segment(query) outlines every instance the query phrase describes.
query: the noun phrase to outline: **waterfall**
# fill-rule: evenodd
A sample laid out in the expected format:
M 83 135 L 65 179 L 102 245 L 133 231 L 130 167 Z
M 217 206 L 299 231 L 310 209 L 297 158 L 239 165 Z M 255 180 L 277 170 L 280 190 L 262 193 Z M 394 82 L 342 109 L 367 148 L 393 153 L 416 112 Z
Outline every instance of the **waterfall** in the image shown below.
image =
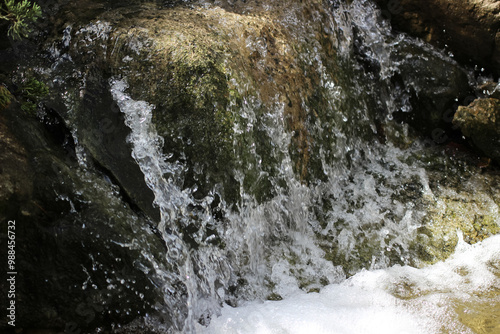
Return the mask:
M 230 206 L 215 186 L 205 198 L 194 198 L 195 188 L 182 188 L 187 167 L 180 161 L 172 162 L 171 153 L 163 151 L 163 139 L 157 133 L 152 119 L 155 106 L 147 102 L 133 99 L 127 93 L 127 77 L 113 77 L 109 83 L 113 98 L 125 116 L 125 123 L 131 130 L 128 140 L 132 147 L 133 156 L 155 196 L 155 205 L 162 212 L 158 228 L 168 250 L 166 259 L 154 259 L 168 263 L 171 270 L 159 269 L 157 274 L 164 278 L 162 289 L 166 306 L 172 314 L 174 328 L 185 333 L 206 332 L 221 333 L 235 331 L 245 333 L 267 332 L 307 332 L 309 322 L 298 324 L 304 328 L 291 331 L 285 320 L 301 315 L 296 313 L 280 318 L 277 306 L 290 311 L 294 305 L 319 304 L 330 310 L 341 310 L 336 321 L 342 321 L 342 317 L 359 320 L 359 327 L 347 327 L 346 333 L 368 333 L 365 320 L 373 318 L 382 326 L 388 322 L 398 322 L 389 332 L 434 333 L 436 324 L 426 318 L 426 311 L 415 317 L 411 302 L 406 303 L 390 292 L 408 278 L 414 290 L 426 289 L 424 275 L 434 273 L 431 269 L 414 272 L 408 265 L 420 265 L 414 245 L 427 213 L 426 203 L 435 199 L 424 160 L 433 153 L 425 142 L 410 136 L 408 125 L 394 121 L 394 113 L 411 113 L 410 93 L 392 80 L 405 60 L 394 56 L 402 46 L 417 47 L 449 64 L 453 59 L 415 39 L 393 34 L 377 8 L 369 1 L 355 0 L 348 4 L 344 2 L 331 7 L 333 27 L 338 38 L 339 66 L 345 71 L 337 81 L 320 65 L 317 69 L 322 89 L 329 98 L 322 115 L 309 123 L 311 136 L 319 141 L 317 153 L 323 178 L 305 183 L 294 173 L 294 163 L 289 149 L 294 133 L 286 127 L 284 102 L 276 95 L 272 108 L 256 113 L 262 103 L 257 94 L 245 101 L 234 124 L 233 150 L 239 160 L 234 173 L 242 200 Z M 261 201 L 244 186 L 247 167 L 257 170 L 256 185 L 267 181 L 273 189 L 271 197 Z M 273 176 L 264 167 L 256 138 L 246 134 L 258 130 L 270 141 L 271 150 L 267 153 L 277 166 Z M 300 55 L 305 62 L 321 58 L 317 49 Z M 283 300 L 278 304 L 245 304 L 249 301 L 267 300 Z M 431 278 L 429 291 L 440 291 L 438 278 Z M 457 260 L 444 265 L 450 273 L 459 266 Z M 238 153 L 239 142 L 244 142 L 250 153 Z M 316 331 L 330 333 L 334 330 L 324 323 Z M 419 91 L 418 82 L 405 81 L 405 85 Z M 489 242 L 485 251 L 491 259 L 495 257 Z M 267 312 L 279 320 L 275 328 L 268 317 Z M 358 307 L 356 315 L 349 315 L 348 306 Z M 223 218 L 217 218 L 213 210 L 224 212 Z M 247 88 L 233 83 L 237 90 L 243 91 Z M 483 262 L 482 272 L 491 272 Z M 392 279 L 395 286 L 383 288 Z M 462 253 L 481 252 L 475 248 Z M 411 282 L 411 275 L 419 278 Z
M 339 282 L 344 276 L 342 270 L 322 258 L 323 251 L 314 244 L 314 235 L 310 228 L 312 217 L 308 210 L 313 196 L 311 190 L 294 178 L 290 157 L 285 157 L 280 168 L 280 177 L 289 179 L 288 189 L 281 190 L 271 201 L 259 204 L 249 193 L 244 196 L 238 212 L 228 214 L 226 226 L 218 227 L 226 245 L 224 250 L 209 244 L 214 235 L 197 240 L 202 246 L 197 250 L 192 249 L 179 237 L 181 233 L 176 221 L 185 221 L 195 213 L 203 226 L 214 225 L 209 206 L 213 198 L 195 200 L 188 190 L 181 190 L 175 181 L 182 176 L 182 166 L 177 164 L 172 165 L 166 162 L 161 150 L 162 140 L 157 135 L 151 121 L 153 106 L 143 101 L 135 101 L 125 94 L 127 84 L 124 78 L 110 80 L 111 92 L 120 109 L 126 116 L 125 122 L 131 129 L 129 140 L 133 148 L 133 156 L 143 171 L 147 184 L 155 192 L 155 203 L 161 210 L 161 221 L 158 227 L 168 248 L 168 258 L 163 260 L 176 265 L 175 273 L 165 273 L 165 292 L 175 291 L 170 282 L 183 281 L 188 293 L 186 314 L 179 315 L 178 319 L 186 318 L 184 326 L 177 325 L 188 333 L 194 331 L 192 325 L 201 318 L 218 314 L 220 305 L 225 299 L 226 292 L 237 279 L 245 280 L 241 296 L 245 298 L 265 298 L 271 293 L 266 285 L 275 284 L 274 291 L 284 297 L 298 290 L 300 284 L 291 272 L 302 271 L 300 279 L 311 281 L 308 289 L 318 289 L 324 284 Z M 282 115 L 278 106 L 277 112 L 267 116 L 269 123 L 267 128 L 280 153 L 286 152 L 286 144 L 291 134 L 284 132 Z M 170 300 L 166 297 L 167 305 L 176 310 L 183 301 L 176 298 Z M 251 106 L 247 108 L 248 118 L 254 117 Z M 238 279 L 234 272 L 237 267 Z M 291 259 L 298 263 L 290 264 Z M 193 213 L 195 205 L 197 210 Z

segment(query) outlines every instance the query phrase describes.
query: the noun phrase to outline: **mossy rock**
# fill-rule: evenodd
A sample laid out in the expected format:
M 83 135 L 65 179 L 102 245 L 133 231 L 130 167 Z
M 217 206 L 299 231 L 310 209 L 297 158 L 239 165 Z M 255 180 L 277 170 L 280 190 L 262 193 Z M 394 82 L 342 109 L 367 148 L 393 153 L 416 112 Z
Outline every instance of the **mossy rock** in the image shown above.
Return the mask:
M 453 254 L 461 234 L 464 241 L 470 244 L 474 244 L 500 232 L 500 214 L 497 197 L 491 195 L 491 190 L 486 189 L 490 181 L 477 178 L 476 183 L 469 183 L 469 190 L 443 189 L 435 199 L 429 202 L 429 212 L 424 225 L 419 228 L 419 233 L 414 247 L 420 260 L 424 263 L 433 263 L 447 258 Z
M 214 7 L 176 7 L 165 9 L 153 4 L 123 7 L 104 13 L 92 22 L 72 30 L 71 58 L 77 63 L 100 69 L 110 76 L 123 76 L 129 84 L 128 94 L 133 98 L 154 104 L 153 119 L 158 134 L 164 138 L 163 150 L 169 160 L 183 163 L 188 168 L 183 177 L 183 188 L 192 188 L 196 198 L 202 198 L 216 189 L 228 204 L 238 203 L 242 186 L 244 191 L 253 194 L 259 202 L 273 196 L 270 182 L 259 181 L 259 177 L 266 174 L 271 178 L 276 175 L 283 154 L 273 147 L 265 134 L 266 120 L 260 120 L 280 105 L 284 106 L 285 127 L 296 134 L 290 142 L 296 175 L 304 181 L 321 177 L 321 163 L 311 158 L 314 142 L 309 130 L 307 114 L 316 112 L 303 106 L 305 102 L 319 103 L 307 97 L 314 95 L 314 87 L 319 80 L 316 60 L 301 64 L 297 56 L 302 49 L 319 47 L 328 50 L 328 62 L 335 61 L 335 36 L 324 34 L 322 25 L 307 25 L 310 40 L 300 40 L 280 22 L 286 15 L 294 14 L 301 20 L 306 20 L 313 11 L 325 13 L 320 1 L 309 1 L 310 9 L 299 3 L 291 5 L 276 1 L 276 12 L 257 8 L 252 15 L 242 14 L 228 4 L 231 10 Z M 257 122 L 246 120 L 241 110 L 251 105 Z M 234 145 L 241 139 L 252 142 L 257 148 L 257 157 L 253 149 Z M 235 171 L 244 167 L 245 180 L 241 180 Z M 243 134 L 234 132 L 236 127 L 249 129 Z M 321 94 L 316 100 L 329 98 Z

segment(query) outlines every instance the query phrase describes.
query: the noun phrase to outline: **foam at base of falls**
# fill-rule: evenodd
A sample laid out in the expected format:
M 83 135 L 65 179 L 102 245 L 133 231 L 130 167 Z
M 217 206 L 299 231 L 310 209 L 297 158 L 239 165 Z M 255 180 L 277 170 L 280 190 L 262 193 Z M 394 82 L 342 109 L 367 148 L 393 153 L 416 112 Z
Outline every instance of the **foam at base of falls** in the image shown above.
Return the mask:
M 384 270 L 362 271 L 344 282 L 327 286 L 318 293 L 300 293 L 281 301 L 252 302 L 238 308 L 224 307 L 220 318 L 214 319 L 208 329 L 199 329 L 204 333 L 218 334 L 227 333 L 250 333 L 254 334 L 275 333 L 297 334 L 302 333 L 327 333 L 358 334 L 379 333 L 390 334 L 414 333 L 423 334 L 446 333 L 496 333 L 500 328 L 500 322 L 496 313 L 500 304 L 500 236 L 494 236 L 484 241 L 471 246 L 462 241 L 458 245 L 455 254 L 447 260 L 426 268 L 418 269 L 406 266 L 395 266 Z M 477 306 L 485 302 L 489 305 L 483 309 Z M 473 321 L 468 322 L 468 317 L 474 317 Z

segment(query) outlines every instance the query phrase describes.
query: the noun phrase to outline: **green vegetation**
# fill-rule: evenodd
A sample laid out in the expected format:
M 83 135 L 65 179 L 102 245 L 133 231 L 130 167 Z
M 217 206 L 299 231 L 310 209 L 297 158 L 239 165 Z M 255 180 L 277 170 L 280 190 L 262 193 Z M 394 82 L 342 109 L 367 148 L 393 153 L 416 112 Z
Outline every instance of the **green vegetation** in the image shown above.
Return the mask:
M 21 89 L 21 95 L 24 101 L 22 102 L 21 107 L 25 111 L 30 112 L 34 112 L 36 109 L 39 101 L 49 93 L 49 89 L 44 83 L 32 78 L 25 83 Z
M 0 19 L 9 21 L 10 25 L 8 32 L 9 36 L 14 39 L 21 39 L 26 36 L 32 31 L 28 24 L 35 22 L 41 15 L 41 9 L 38 4 L 25 0 L 16 3 L 16 0 L 5 0 L 4 4 L 1 5 L 0 10 Z
M 0 86 L 0 111 L 6 109 L 9 105 L 11 103 L 12 95 L 8 89 L 5 86 L 1 85 Z

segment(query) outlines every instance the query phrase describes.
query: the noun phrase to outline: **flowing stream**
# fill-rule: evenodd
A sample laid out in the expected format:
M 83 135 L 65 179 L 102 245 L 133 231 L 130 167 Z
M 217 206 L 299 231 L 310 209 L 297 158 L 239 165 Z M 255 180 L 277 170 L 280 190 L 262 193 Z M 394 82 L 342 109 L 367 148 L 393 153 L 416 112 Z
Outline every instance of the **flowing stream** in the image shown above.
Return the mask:
M 182 189 L 186 166 L 181 161 L 173 162 L 167 152 L 163 152 L 163 139 L 157 133 L 152 119 L 155 106 L 147 102 L 133 99 L 127 94 L 127 76 L 115 76 L 108 81 L 111 93 L 131 131 L 128 140 L 148 186 L 155 194 L 155 205 L 160 209 L 161 219 L 158 228 L 168 250 L 166 259 L 149 259 L 153 262 L 164 261 L 168 266 L 158 265 L 156 275 L 162 278 L 164 301 L 176 331 L 189 333 L 474 333 L 468 326 L 474 312 L 490 303 L 498 310 L 500 282 L 499 265 L 500 261 L 499 236 L 471 246 L 461 240 L 454 255 L 446 261 L 418 269 L 422 265 L 414 246 L 428 213 L 427 203 L 438 200 L 429 179 L 457 172 L 458 167 L 441 156 L 432 143 L 412 138 L 407 125 L 393 121 L 395 112 L 410 113 L 409 92 L 390 81 L 401 69 L 399 65 L 413 56 L 399 59 L 394 57 L 404 44 L 453 65 L 453 58 L 404 35 L 394 35 L 371 1 L 355 0 L 350 4 L 331 2 L 332 28 L 338 39 L 339 64 L 345 71 L 340 80 L 333 80 L 321 65 L 317 67 L 323 90 L 329 99 L 322 116 L 309 124 L 312 135 L 321 141 L 316 152 L 324 177 L 314 182 L 303 183 L 294 172 L 289 146 L 294 134 L 287 129 L 283 103 L 277 95 L 272 109 L 260 114 L 258 97 L 247 100 L 234 124 L 234 152 L 241 141 L 247 145 L 252 158 L 240 156 L 241 164 L 234 173 L 242 196 L 237 205 L 230 206 L 215 188 L 204 199 L 194 198 L 192 188 Z M 271 199 L 259 200 L 243 186 L 248 161 L 259 173 L 256 183 L 267 181 L 273 189 Z M 272 176 L 262 165 L 257 139 L 245 134 L 255 130 L 261 131 L 270 142 L 268 156 L 277 166 Z M 428 168 L 430 159 L 439 159 L 446 169 L 430 172 Z M 319 58 L 314 52 L 300 55 L 306 62 Z M 189 242 L 181 236 L 194 225 Z M 157 329 L 162 330 L 162 321 L 150 319 Z M 406 81 L 406 86 L 419 90 L 418 83 Z M 498 208 L 490 197 L 491 208 L 498 216 Z M 498 314 L 490 327 L 499 329 Z M 391 140 L 381 141 L 382 129 Z M 214 211 L 225 213 L 222 219 L 216 217 Z M 376 70 L 363 71 L 363 65 Z

